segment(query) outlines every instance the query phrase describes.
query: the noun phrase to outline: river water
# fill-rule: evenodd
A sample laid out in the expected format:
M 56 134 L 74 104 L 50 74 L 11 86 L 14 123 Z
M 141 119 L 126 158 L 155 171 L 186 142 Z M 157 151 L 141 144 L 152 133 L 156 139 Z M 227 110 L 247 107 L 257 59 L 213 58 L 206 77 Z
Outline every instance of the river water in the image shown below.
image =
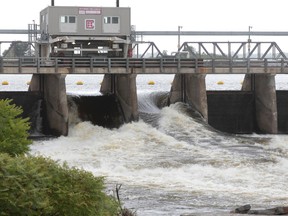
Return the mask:
M 140 121 L 124 125 L 118 129 L 110 130 L 84 122 L 70 125 L 69 136 L 55 139 L 35 141 L 31 148 L 31 155 L 43 155 L 62 162 L 66 161 L 70 165 L 93 172 L 97 176 L 106 176 L 107 192 L 112 194 L 116 184 L 121 184 L 120 197 L 125 207 L 136 211 L 139 216 L 176 215 L 229 215 L 230 211 L 242 205 L 251 204 L 253 209 L 266 208 L 288 205 L 288 135 L 231 135 L 217 131 L 205 124 L 202 119 L 190 110 L 185 104 L 179 103 L 159 109 L 156 105 L 159 101 L 169 90 L 173 79 L 171 75 L 143 76 L 137 78 Z M 67 91 L 71 94 L 79 94 L 98 95 L 102 76 L 80 76 L 74 75 L 67 77 Z M 238 75 L 232 76 L 216 75 L 206 77 L 207 89 L 225 90 L 229 89 L 234 90 L 240 89 L 243 76 Z M 1 86 L 2 90 L 27 88 L 28 76 L 13 78 L 8 86 Z M 284 76 L 277 76 L 277 89 L 285 89 L 288 79 Z M 80 80 L 84 82 L 82 86 L 75 85 Z M 155 85 L 147 85 L 150 80 L 155 81 Z M 217 81 L 223 81 L 225 85 L 217 85 Z

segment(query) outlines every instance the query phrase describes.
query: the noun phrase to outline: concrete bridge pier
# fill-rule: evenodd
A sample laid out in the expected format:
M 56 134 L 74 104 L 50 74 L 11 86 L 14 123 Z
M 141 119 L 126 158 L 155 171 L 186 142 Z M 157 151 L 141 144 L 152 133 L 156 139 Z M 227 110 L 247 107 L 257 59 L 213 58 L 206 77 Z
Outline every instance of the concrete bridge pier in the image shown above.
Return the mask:
M 277 105 L 276 91 L 275 82 L 275 75 L 271 74 L 248 74 L 250 75 L 245 75 L 245 77 L 242 88 L 243 91 L 254 91 L 255 99 L 255 111 L 256 123 L 259 130 L 263 133 L 275 134 L 278 133 Z
M 169 97 L 168 104 L 176 103 L 177 102 L 181 102 L 188 103 L 192 108 L 200 113 L 207 122 L 208 122 L 208 107 L 207 103 L 206 84 L 205 79 L 206 75 L 204 74 L 176 74 L 173 81 Z
M 66 91 L 65 79 L 66 75 L 64 75 L 56 74 L 58 75 L 50 74 L 41 75 L 37 74 L 33 74 L 31 82 L 29 87 L 29 91 L 38 91 L 42 92 L 44 100 L 45 107 L 47 118 L 45 122 L 47 122 L 47 127 L 49 131 L 52 135 L 61 136 L 61 135 L 68 136 L 68 107 Z
M 125 122 L 127 123 L 133 121 L 139 121 L 138 104 L 137 94 L 136 79 L 136 74 L 105 74 L 101 86 L 100 92 L 103 94 L 114 94 L 117 98 L 119 101 L 122 108 L 123 113 Z

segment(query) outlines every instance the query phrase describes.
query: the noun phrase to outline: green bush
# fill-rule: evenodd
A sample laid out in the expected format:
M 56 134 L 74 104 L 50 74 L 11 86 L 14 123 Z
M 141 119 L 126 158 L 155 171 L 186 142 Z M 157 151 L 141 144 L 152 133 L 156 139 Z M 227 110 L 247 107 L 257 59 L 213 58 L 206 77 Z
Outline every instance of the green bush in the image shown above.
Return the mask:
M 33 157 L 27 156 L 11 157 L 7 154 L 0 154 L 0 215 L 15 215 L 19 216 L 24 215 L 34 216 L 38 215 L 81 216 L 116 216 L 119 209 L 119 205 L 115 198 L 108 197 L 103 191 L 104 188 L 103 177 L 95 177 L 89 172 L 73 168 L 68 168 L 65 164 L 61 166 L 52 160 L 41 157 Z
M 7 153 L 12 156 L 28 152 L 29 146 L 32 142 L 28 139 L 29 133 L 30 125 L 27 118 L 22 118 L 19 116 L 23 113 L 22 108 L 10 103 L 13 101 L 7 98 L 6 100 L 0 100 L 0 152 Z

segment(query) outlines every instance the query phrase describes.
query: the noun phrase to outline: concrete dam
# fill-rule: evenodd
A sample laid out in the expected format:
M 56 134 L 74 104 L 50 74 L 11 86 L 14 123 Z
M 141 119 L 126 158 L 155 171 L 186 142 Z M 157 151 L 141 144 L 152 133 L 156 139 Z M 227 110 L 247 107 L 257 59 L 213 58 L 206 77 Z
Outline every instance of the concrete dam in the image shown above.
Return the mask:
M 161 52 L 154 42 L 139 41 L 137 36 L 143 36 L 144 32 L 137 32 L 131 26 L 131 9 L 127 7 L 100 7 L 56 6 L 52 0 L 51 5 L 40 11 L 39 25 L 35 23 L 28 25 L 28 39 L 29 55 L 16 55 L 18 41 L 12 43 L 5 55 L 0 56 L 0 74 L 32 74 L 28 92 L 0 92 L 0 98 L 12 98 L 15 104 L 24 108 L 24 116 L 30 117 L 32 126 L 31 134 L 42 133 L 46 135 L 63 136 L 68 136 L 71 109 L 77 110 L 79 119 L 110 128 L 119 127 L 123 124 L 139 120 L 138 99 L 136 77 L 140 74 L 171 74 L 175 75 L 170 92 L 167 93 L 166 106 L 179 102 L 187 104 L 202 116 L 204 122 L 221 131 L 232 133 L 262 133 L 275 134 L 288 132 L 286 115 L 287 95 L 285 91 L 276 91 L 275 82 L 275 74 L 288 74 L 288 59 L 276 42 L 267 42 L 251 41 L 250 36 L 251 32 L 233 32 L 237 34 L 249 35 L 248 41 L 222 42 L 185 42 L 180 45 L 180 35 L 193 35 L 197 32 L 181 32 L 179 27 L 178 32 L 146 32 L 153 35 L 178 35 L 178 48 L 176 52 L 170 55 Z M 103 96 L 67 96 L 65 77 L 69 74 L 103 74 L 104 78 L 100 90 Z M 224 74 L 228 76 L 234 74 L 243 74 L 245 77 L 241 91 L 207 91 L 205 78 L 207 74 Z M 144 44 L 149 46 L 143 50 L 140 46 Z M 205 32 L 210 36 L 216 32 Z M 10 31 L 13 35 L 16 31 Z
M 60 99 L 65 101 L 65 106 L 61 107 L 59 102 L 60 97 L 55 100 L 55 95 L 51 101 L 45 98 L 44 85 L 37 91 L 31 91 L 35 86 L 31 82 L 30 91 L 24 92 L 0 92 L 0 99 L 11 98 L 16 105 L 23 107 L 24 112 L 22 117 L 29 117 L 31 124 L 31 136 L 43 135 L 48 136 L 52 135 L 54 136 L 67 135 L 69 126 L 72 120 L 71 112 L 77 113 L 77 121 L 89 121 L 96 125 L 102 126 L 108 128 L 117 128 L 126 123 L 139 120 L 136 79 L 133 74 L 133 87 L 127 89 L 127 80 L 123 81 L 124 85 L 121 86 L 121 78 L 119 78 L 120 82 L 112 76 L 107 76 L 102 83 L 101 91 L 103 95 L 94 96 L 68 95 L 62 92 L 65 98 Z M 155 102 L 158 107 L 168 106 L 172 103 L 183 102 L 187 104 L 194 110 L 200 113 L 204 121 L 214 128 L 220 131 L 236 134 L 265 133 L 276 133 L 273 131 L 264 131 L 257 119 L 257 99 L 256 90 L 226 91 L 210 91 L 205 90 L 201 97 L 196 97 L 197 101 L 206 97 L 206 105 L 202 107 L 191 101 L 191 92 L 199 91 L 194 85 L 193 89 L 187 88 L 183 93 L 183 77 L 176 75 L 174 79 L 171 91 L 161 96 L 161 100 Z M 276 111 L 277 129 L 277 133 L 288 133 L 288 115 L 286 109 L 288 105 L 288 91 L 275 91 Z M 119 92 L 122 88 L 126 89 L 130 99 L 126 102 Z M 190 77 L 186 77 L 186 82 L 193 83 Z M 205 84 L 205 78 L 202 74 L 200 80 Z M 55 88 L 55 79 L 53 83 L 54 88 L 48 88 L 53 90 L 57 89 L 59 95 L 58 88 Z M 271 115 L 265 111 L 268 119 Z M 43 77 L 41 83 L 38 79 L 37 84 L 43 83 Z M 196 82 L 199 83 L 199 75 Z M 61 79 L 65 84 L 65 79 Z M 93 79 L 93 74 L 90 78 Z M 263 106 L 263 101 L 260 105 Z M 198 111 L 202 109 L 202 112 Z

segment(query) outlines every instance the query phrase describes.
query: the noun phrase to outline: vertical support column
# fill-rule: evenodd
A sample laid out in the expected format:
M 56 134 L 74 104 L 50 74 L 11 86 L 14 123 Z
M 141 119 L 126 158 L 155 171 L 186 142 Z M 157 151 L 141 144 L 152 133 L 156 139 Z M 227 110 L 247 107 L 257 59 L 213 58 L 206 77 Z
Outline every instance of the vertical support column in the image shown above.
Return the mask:
M 136 74 L 118 74 L 113 75 L 109 74 L 104 76 L 104 80 L 102 82 L 100 92 L 103 94 L 115 94 L 119 101 L 122 108 L 125 121 L 126 122 L 136 121 L 139 119 L 138 108 L 137 90 L 136 85 Z
M 66 91 L 65 78 L 67 76 L 58 74 L 57 75 L 51 74 L 47 74 L 43 75 L 33 75 L 32 79 L 30 84 L 29 91 L 42 91 L 45 104 L 46 116 L 47 120 L 46 124 L 50 133 L 53 135 L 59 136 L 64 135 L 64 136 L 68 135 L 68 107 Z
M 115 88 L 115 84 L 116 83 L 112 82 L 112 76 L 116 76 L 115 75 L 109 74 L 105 74 L 101 84 L 100 91 L 101 93 L 105 95 L 110 94 L 114 94 L 114 93 L 113 89 Z M 114 78 L 115 80 L 115 77 Z
M 182 86 L 183 86 L 183 76 L 185 76 L 186 75 L 176 74 L 175 75 L 172 84 L 169 97 L 168 100 L 168 105 L 173 104 L 179 102 L 184 102 L 183 98 L 182 98 L 184 94 Z
M 50 52 L 51 53 L 50 49 L 50 45 L 42 45 L 44 44 L 40 45 L 39 48 L 38 46 L 39 52 L 40 57 L 49 57 Z
M 169 99 L 169 103 L 183 102 L 187 102 L 194 109 L 201 113 L 201 114 L 207 122 L 208 120 L 208 108 L 207 101 L 206 86 L 205 79 L 206 75 L 200 74 L 187 74 L 179 75 L 181 74 L 176 74 L 173 81 L 170 93 Z M 183 94 L 185 98 L 183 99 Z M 184 75 L 184 79 L 183 81 L 183 77 Z M 184 84 L 184 89 L 183 87 Z
M 275 82 L 275 75 L 271 74 L 256 74 L 254 75 L 246 75 L 242 88 L 242 89 L 247 91 L 251 90 L 254 91 L 255 97 L 255 112 L 256 122 L 260 132 L 265 133 L 274 134 L 278 133 L 277 105 L 276 91 Z
M 208 110 L 207 99 L 206 88 L 206 84 L 205 80 L 206 76 L 205 74 L 187 74 L 186 77 L 186 94 L 187 100 L 193 108 L 200 112 L 206 121 L 208 122 Z

